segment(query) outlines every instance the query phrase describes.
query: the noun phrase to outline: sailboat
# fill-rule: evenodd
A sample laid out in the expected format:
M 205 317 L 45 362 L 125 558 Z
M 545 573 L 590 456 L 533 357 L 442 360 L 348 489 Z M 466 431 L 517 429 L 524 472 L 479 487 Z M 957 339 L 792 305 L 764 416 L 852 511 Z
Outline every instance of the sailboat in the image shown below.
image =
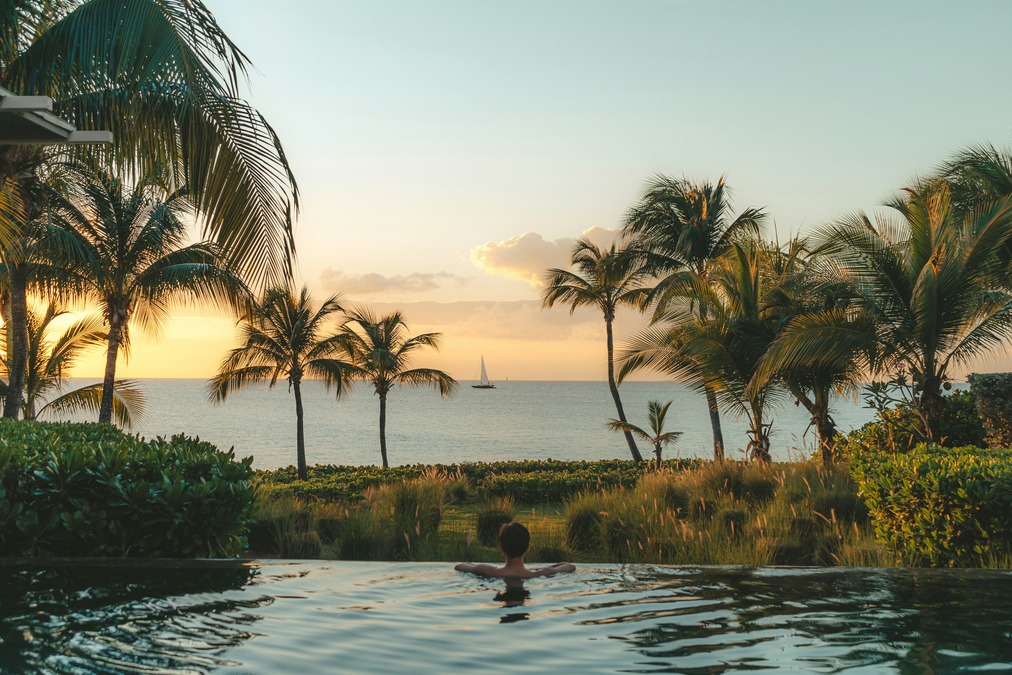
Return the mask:
M 472 384 L 472 388 L 479 389 L 494 389 L 495 385 L 489 380 L 487 373 L 483 356 L 482 355 L 480 368 L 481 378 L 478 384 Z

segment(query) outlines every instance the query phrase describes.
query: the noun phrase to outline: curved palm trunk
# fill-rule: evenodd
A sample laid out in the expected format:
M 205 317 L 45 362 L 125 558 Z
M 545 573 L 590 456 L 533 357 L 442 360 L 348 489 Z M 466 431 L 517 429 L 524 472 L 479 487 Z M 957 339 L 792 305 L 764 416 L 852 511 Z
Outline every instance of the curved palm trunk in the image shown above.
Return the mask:
M 715 390 L 709 385 L 705 385 L 705 393 L 712 431 L 713 443 L 714 461 L 719 462 L 725 460 L 725 451 L 718 405 Z
M 108 335 L 108 343 L 106 364 L 104 373 L 102 394 L 99 418 L 99 423 L 111 423 L 112 415 L 115 380 L 117 358 L 122 335 L 122 326 L 113 318 Z
M 615 380 L 613 355 L 614 349 L 614 344 L 612 322 L 610 318 L 606 317 L 607 353 L 608 382 L 611 393 L 615 403 L 619 420 L 624 424 L 628 424 L 621 401 L 618 388 Z M 624 432 L 633 460 L 638 463 L 642 461 L 642 456 L 630 431 L 627 428 Z
M 8 335 L 8 392 L 5 399 L 3 417 L 17 419 L 22 407 L 25 380 L 28 348 L 27 329 L 27 272 L 23 265 L 13 265 L 10 269 L 10 317 L 7 325 Z
M 297 427 L 297 468 L 299 480 L 306 480 L 308 476 L 307 465 L 305 451 L 304 424 L 304 411 L 301 393 L 301 386 L 300 381 L 296 380 L 292 382 L 296 405 Z
M 821 395 L 816 391 L 815 401 L 811 400 L 802 392 L 794 390 L 793 394 L 809 413 L 811 417 L 811 424 L 815 427 L 818 438 L 819 448 L 823 465 L 827 467 L 831 466 L 835 460 L 835 438 L 837 434 L 835 422 L 829 413 L 828 402 L 829 394 Z
M 380 445 L 382 460 L 382 465 L 384 469 L 389 467 L 388 463 L 386 441 L 385 435 L 386 413 L 386 394 L 384 393 L 379 394 L 380 404 L 379 427 L 380 425 Z

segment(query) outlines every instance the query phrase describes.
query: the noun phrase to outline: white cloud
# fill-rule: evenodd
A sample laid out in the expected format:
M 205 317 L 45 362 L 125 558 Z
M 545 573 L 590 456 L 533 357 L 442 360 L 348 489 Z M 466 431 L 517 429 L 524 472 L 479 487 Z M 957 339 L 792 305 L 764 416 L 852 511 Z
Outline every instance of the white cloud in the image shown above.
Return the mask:
M 414 293 L 432 290 L 449 285 L 462 286 L 464 282 L 463 278 L 447 272 L 425 273 L 416 272 L 411 274 L 387 276 L 379 273 L 370 273 L 359 275 L 347 275 L 343 271 L 328 267 L 321 274 L 321 282 L 326 289 L 349 294 L 374 294 L 394 291 Z
M 542 279 L 549 268 L 567 268 L 576 238 L 563 238 L 550 241 L 534 231 L 516 237 L 498 242 L 488 242 L 471 250 L 471 260 L 480 269 L 490 274 L 527 282 L 536 290 L 542 286 Z M 608 247 L 619 237 L 619 230 L 600 227 L 593 227 L 581 232 L 582 236 L 586 237 L 599 246 Z
M 444 302 L 424 301 L 407 303 L 371 303 L 371 307 L 380 314 L 397 309 L 401 310 L 412 329 L 417 326 L 455 336 L 473 338 L 536 341 L 604 341 L 605 327 L 601 312 L 593 308 L 579 308 L 572 316 L 566 307 L 543 309 L 538 301 L 472 301 Z M 619 322 L 623 335 L 644 322 L 634 311 L 623 311 Z

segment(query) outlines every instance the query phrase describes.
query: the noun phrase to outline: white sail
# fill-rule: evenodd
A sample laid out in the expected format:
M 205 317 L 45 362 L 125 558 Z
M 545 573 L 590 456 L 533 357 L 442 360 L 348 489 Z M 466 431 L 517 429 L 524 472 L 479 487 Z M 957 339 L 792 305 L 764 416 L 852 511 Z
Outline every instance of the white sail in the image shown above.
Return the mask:
M 483 356 L 482 354 L 480 365 L 480 379 L 478 384 L 471 384 L 472 388 L 479 389 L 494 389 L 495 385 L 489 380 Z

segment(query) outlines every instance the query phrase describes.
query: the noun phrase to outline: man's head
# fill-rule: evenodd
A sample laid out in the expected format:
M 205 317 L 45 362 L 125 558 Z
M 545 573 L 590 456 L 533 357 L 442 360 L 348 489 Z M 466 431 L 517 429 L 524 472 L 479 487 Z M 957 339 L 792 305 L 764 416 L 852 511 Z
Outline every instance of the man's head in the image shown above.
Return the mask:
M 515 559 L 522 557 L 527 551 L 530 544 L 530 534 L 527 528 L 518 522 L 510 522 L 501 526 L 499 533 L 499 546 L 506 557 Z

